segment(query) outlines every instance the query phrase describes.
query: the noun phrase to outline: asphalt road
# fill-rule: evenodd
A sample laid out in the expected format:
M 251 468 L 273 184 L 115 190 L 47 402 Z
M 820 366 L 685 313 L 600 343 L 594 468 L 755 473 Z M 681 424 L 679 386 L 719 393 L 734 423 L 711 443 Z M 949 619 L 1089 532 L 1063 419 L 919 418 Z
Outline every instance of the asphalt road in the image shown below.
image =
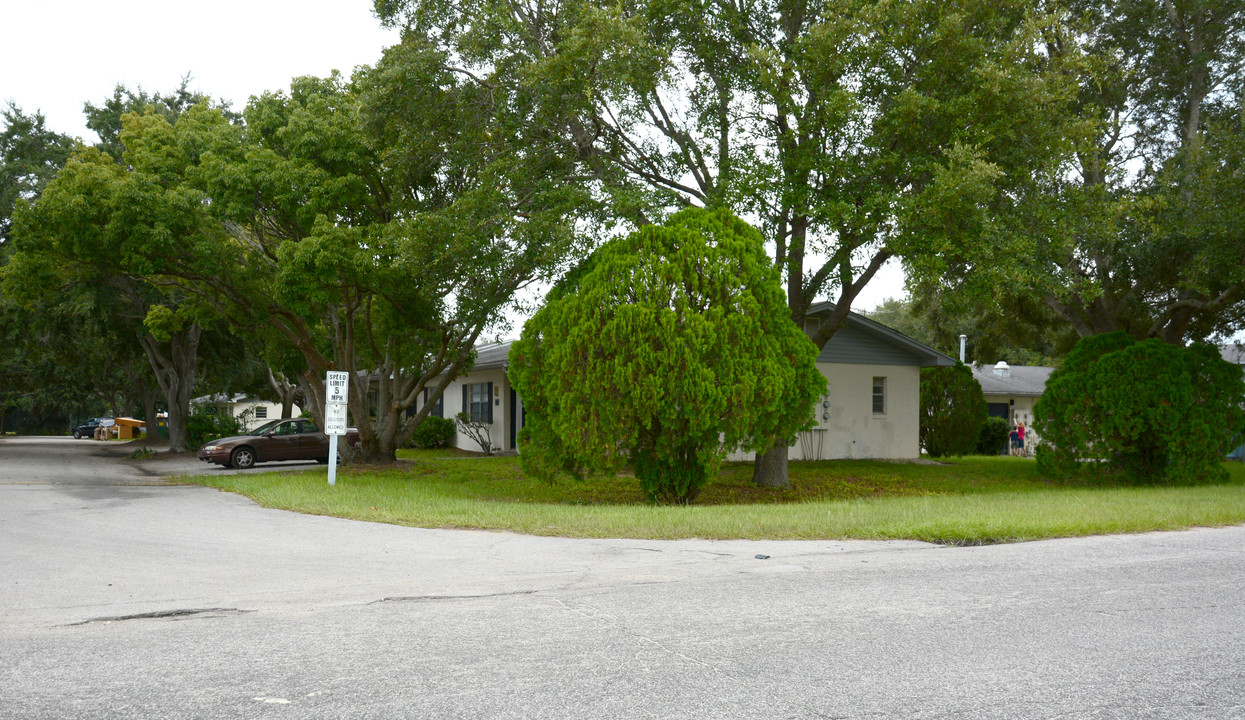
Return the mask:
M 1245 529 L 1241 527 L 950 549 L 916 542 L 832 542 L 568 540 L 495 533 L 401 528 L 261 509 L 243 498 L 199 487 L 162 484 L 161 472 L 213 469 L 183 461 L 131 462 L 117 444 L 9 438 L 0 442 L 0 718 L 1227 718 L 1245 718 Z

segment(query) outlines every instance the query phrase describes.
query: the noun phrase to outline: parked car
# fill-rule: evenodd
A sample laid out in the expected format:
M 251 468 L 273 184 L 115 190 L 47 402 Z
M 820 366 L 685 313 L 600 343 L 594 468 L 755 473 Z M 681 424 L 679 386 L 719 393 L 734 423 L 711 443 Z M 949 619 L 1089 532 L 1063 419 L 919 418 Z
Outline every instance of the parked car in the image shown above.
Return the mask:
M 328 461 L 330 439 L 308 418 L 273 420 L 243 435 L 222 438 L 210 441 L 199 449 L 197 454 L 198 460 L 243 469 L 251 468 L 257 462 L 292 460 L 315 460 L 323 463 Z M 359 438 L 356 428 L 348 428 L 347 435 L 340 439 L 354 446 Z
M 85 437 L 93 439 L 96 429 L 102 426 L 107 427 L 111 426 L 116 423 L 112 417 L 99 417 L 92 418 L 82 425 L 77 426 L 72 429 L 72 434 L 75 440 Z

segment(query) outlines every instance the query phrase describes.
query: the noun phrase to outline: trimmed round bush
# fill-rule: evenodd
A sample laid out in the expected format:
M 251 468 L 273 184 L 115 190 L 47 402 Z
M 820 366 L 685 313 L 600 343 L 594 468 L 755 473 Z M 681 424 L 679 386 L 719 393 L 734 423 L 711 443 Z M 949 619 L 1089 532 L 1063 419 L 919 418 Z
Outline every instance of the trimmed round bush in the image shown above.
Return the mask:
M 816 368 L 817 349 L 791 320 L 779 273 L 765 253 L 762 234 L 726 211 L 689 208 L 674 215 L 664 226 L 650 226 L 608 242 L 555 286 L 510 351 L 511 380 L 525 402 L 526 422 L 518 437 L 524 471 L 536 477 L 614 474 L 630 463 L 645 495 L 654 502 L 691 503 L 730 450 L 762 451 L 794 442 L 799 431 L 813 425 L 813 402 L 826 391 L 826 380 Z
M 455 424 L 451 419 L 433 416 L 427 416 L 416 428 L 410 440 L 410 446 L 421 449 L 432 449 L 449 447 L 453 446 L 456 436 Z
M 1039 470 L 1048 475 L 1065 475 L 1077 471 L 1083 461 L 1095 461 L 1138 482 L 1190 483 L 1222 480 L 1226 476 L 1221 464 L 1235 429 L 1241 427 L 1245 385 L 1239 368 L 1223 360 L 1215 347 L 1196 345 L 1186 348 L 1151 339 L 1138 342 L 1121 332 L 1083 339 L 1068 357 L 1068 363 L 1052 375 L 1046 391 L 1035 407 L 1035 424 L 1044 441 L 1037 455 Z
M 987 417 L 980 430 L 975 450 L 978 455 L 1000 455 L 1005 453 L 1008 445 L 1010 430 L 1008 423 L 1004 417 Z

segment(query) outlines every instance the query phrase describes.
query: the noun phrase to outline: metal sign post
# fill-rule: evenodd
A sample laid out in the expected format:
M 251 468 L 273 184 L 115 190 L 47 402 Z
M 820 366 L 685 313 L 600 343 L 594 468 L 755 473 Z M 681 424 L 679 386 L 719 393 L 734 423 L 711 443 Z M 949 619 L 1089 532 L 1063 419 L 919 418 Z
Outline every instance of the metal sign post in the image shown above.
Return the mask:
M 325 388 L 326 403 L 324 412 L 325 432 L 329 437 L 328 482 L 330 486 L 335 485 L 336 475 L 338 437 L 346 434 L 347 424 L 348 372 L 330 371 L 326 373 Z

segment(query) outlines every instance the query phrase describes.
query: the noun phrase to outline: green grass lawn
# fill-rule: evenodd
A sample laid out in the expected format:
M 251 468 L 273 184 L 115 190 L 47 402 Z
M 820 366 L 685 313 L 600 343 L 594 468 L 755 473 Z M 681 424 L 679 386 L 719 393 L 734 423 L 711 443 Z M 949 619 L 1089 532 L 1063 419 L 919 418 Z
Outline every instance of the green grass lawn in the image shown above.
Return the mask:
M 753 539 L 911 539 L 950 544 L 981 544 L 1058 537 L 1231 525 L 1245 522 L 1245 464 L 1226 463 L 1231 478 L 1224 484 L 1184 487 L 1134 487 L 1088 480 L 1057 483 L 1039 477 L 1032 459 L 969 457 L 936 464 L 865 461 L 792 462 L 790 466 L 791 488 L 779 491 L 762 490 L 751 484 L 751 464 L 727 464 L 691 507 L 654 506 L 645 502 L 635 479 L 628 476 L 548 483 L 524 477 L 517 457 L 487 458 L 457 456 L 451 452 L 403 451 L 400 464 L 386 468 L 357 466 L 339 467 L 337 485 L 329 488 L 324 471 L 193 477 L 184 480 L 243 494 L 264 506 L 316 514 L 421 527 L 505 530 L 528 534 L 585 537 Z

